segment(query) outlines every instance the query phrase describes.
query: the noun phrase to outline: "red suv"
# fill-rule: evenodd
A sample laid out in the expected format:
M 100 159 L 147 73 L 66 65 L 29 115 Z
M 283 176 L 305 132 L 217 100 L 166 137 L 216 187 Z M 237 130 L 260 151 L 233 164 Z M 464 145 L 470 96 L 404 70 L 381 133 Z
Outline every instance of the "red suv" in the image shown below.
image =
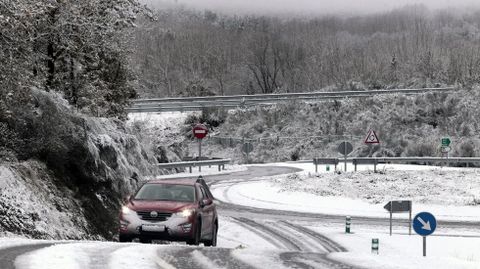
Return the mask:
M 213 197 L 208 187 L 202 177 L 196 179 L 164 180 L 153 180 L 146 183 L 132 196 L 128 199 L 128 203 L 123 207 L 120 216 L 119 242 L 130 242 L 135 238 L 139 238 L 140 242 L 145 243 L 149 243 L 153 240 L 184 241 L 188 244 L 193 245 L 197 245 L 202 242 L 206 246 L 216 246 L 218 226 L 218 218 L 215 204 L 213 202 Z

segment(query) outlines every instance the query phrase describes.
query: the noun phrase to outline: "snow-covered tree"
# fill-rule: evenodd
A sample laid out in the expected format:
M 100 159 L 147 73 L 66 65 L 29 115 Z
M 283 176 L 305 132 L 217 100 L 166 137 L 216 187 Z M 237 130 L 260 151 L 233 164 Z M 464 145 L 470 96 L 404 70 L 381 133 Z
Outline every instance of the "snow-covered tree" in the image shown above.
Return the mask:
M 70 103 L 86 111 L 99 115 L 116 115 L 122 111 L 122 106 L 128 98 L 135 95 L 131 82 L 133 78 L 129 70 L 128 55 L 130 29 L 134 28 L 137 15 L 145 10 L 134 0 L 80 0 L 76 1 L 54 0 L 4 0 L 0 4 L 0 79 L 2 91 L 10 92 L 16 89 L 34 86 L 49 91 L 63 92 Z

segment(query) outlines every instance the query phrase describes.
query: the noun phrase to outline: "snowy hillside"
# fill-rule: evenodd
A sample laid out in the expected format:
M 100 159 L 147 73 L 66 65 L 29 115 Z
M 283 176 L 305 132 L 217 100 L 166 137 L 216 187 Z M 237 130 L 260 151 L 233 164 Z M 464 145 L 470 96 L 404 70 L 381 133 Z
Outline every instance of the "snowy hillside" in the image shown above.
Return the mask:
M 242 141 L 252 142 L 254 148 L 249 157 L 255 162 L 265 162 L 295 160 L 326 156 L 333 157 L 339 156 L 337 149 L 339 143 L 346 140 L 353 144 L 354 150 L 350 156 L 442 156 L 440 150 L 440 141 L 442 137 L 450 137 L 452 141 L 450 156 L 474 157 L 479 155 L 480 141 L 478 135 L 480 128 L 478 104 L 480 100 L 479 88 L 461 89 L 456 93 L 444 94 L 435 94 L 431 93 L 415 96 L 390 95 L 361 99 L 348 99 L 337 101 L 314 103 L 293 102 L 269 107 L 236 110 L 228 113 L 223 124 L 213 130 L 212 135 L 222 137 L 222 139 L 209 139 L 205 152 L 217 153 L 245 162 L 241 149 Z M 369 130 L 374 130 L 380 138 L 380 145 L 370 146 L 364 144 L 364 139 Z
M 12 159 L 0 161 L 0 232 L 20 234 L 28 237 L 56 239 L 105 238 L 112 239 L 116 232 L 116 217 L 123 198 L 134 190 L 143 179 L 158 173 L 155 164 L 154 154 L 150 147 L 141 144 L 134 130 L 126 128 L 121 120 L 89 117 L 74 111 L 59 94 L 40 91 L 31 91 L 37 100 L 36 114 L 39 119 L 35 119 L 36 140 L 31 141 L 27 153 L 40 157 L 23 160 Z M 22 115 L 22 120 L 27 121 L 30 115 Z

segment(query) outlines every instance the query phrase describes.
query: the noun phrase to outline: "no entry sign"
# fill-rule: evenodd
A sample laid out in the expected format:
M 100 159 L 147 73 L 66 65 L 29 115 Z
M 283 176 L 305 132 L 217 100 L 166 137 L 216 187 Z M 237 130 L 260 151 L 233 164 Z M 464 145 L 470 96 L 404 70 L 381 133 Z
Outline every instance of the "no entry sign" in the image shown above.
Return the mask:
M 196 138 L 201 139 L 205 138 L 208 133 L 208 129 L 205 125 L 201 124 L 198 124 L 193 127 L 193 134 Z

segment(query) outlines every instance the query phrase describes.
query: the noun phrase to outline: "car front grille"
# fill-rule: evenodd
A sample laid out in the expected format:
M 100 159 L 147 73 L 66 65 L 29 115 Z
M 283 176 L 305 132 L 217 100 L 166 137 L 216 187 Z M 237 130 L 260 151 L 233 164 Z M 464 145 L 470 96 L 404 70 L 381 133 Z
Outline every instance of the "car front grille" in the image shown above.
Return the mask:
M 153 211 L 138 211 L 137 213 L 139 217 L 143 220 L 152 221 L 164 221 L 171 217 L 173 213 L 157 212 L 157 216 L 152 216 L 151 213 Z

